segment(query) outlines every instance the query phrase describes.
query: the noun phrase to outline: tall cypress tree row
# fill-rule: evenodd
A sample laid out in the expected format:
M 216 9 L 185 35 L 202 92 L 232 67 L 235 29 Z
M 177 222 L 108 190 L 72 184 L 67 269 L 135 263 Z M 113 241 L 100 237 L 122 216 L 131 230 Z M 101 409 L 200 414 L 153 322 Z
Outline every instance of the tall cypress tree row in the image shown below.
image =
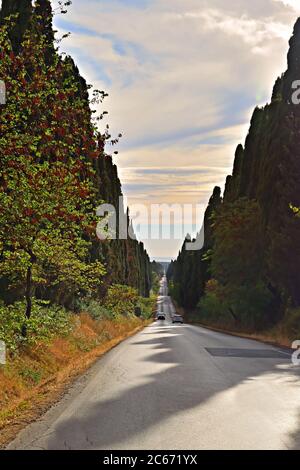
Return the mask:
M 186 244 L 191 242 L 191 237 L 188 235 L 185 240 L 181 250 L 176 261 L 172 262 L 169 266 L 167 273 L 168 280 L 172 282 L 171 287 L 171 292 L 176 301 L 183 307 L 190 308 L 194 308 L 197 304 L 204 292 L 205 283 L 209 278 L 209 272 L 210 260 L 207 255 L 213 247 L 213 217 L 218 210 L 221 204 L 221 188 L 215 187 L 204 216 L 204 223 L 202 229 L 204 236 L 204 242 L 202 248 L 194 251 L 186 250 Z M 197 235 L 200 237 L 201 233 Z
M 14 133 L 10 133 L 10 127 L 14 127 L 19 115 L 12 120 L 9 127 L 5 126 L 5 114 L 1 122 L 7 134 L 3 142 L 7 147 L 0 148 L 4 155 L 15 155 L 16 161 L 21 153 L 30 155 L 34 153 L 37 165 L 48 166 L 56 172 L 60 172 L 54 165 L 60 165 L 64 172 L 70 163 L 70 179 L 74 175 L 78 176 L 78 192 L 82 199 L 82 211 L 87 203 L 87 197 L 93 196 L 93 209 L 95 214 L 98 203 L 103 202 L 113 203 L 117 210 L 122 191 L 117 168 L 112 159 L 105 151 L 106 136 L 99 133 L 92 122 L 88 87 L 71 57 L 61 58 L 55 50 L 51 3 L 47 0 L 37 0 L 33 8 L 30 1 L 12 1 L 4 0 L 1 12 L 2 22 L 12 14 L 16 15 L 16 20 L 8 24 L 9 37 L 16 55 L 9 54 L 8 61 L 19 61 L 19 75 L 17 83 L 9 84 L 11 90 L 9 106 L 14 107 L 22 106 L 24 100 L 25 118 L 18 125 L 18 132 L 21 132 L 20 142 L 16 141 Z M 82 236 L 82 249 L 80 253 L 85 253 L 83 247 L 89 246 L 85 262 L 90 267 L 106 266 L 106 274 L 99 293 L 105 293 L 106 288 L 112 284 L 126 284 L 137 289 L 141 295 L 149 296 L 151 284 L 151 274 L 150 261 L 143 245 L 134 240 L 116 240 L 101 242 L 96 237 L 96 227 L 90 222 Z M 63 281 L 45 289 L 37 283 L 34 294 L 38 297 L 45 298 L 69 306 L 74 305 L 76 295 Z M 8 280 L 4 275 L 0 280 L 5 301 L 10 302 L 20 297 L 22 293 L 19 289 L 6 295 Z M 32 218 L 34 211 L 29 207 L 23 219 Z M 7 185 L 0 175 L 1 189 L 5 195 Z M 37 50 L 42 51 L 40 58 L 41 71 L 38 70 Z M 55 212 L 44 214 L 49 221 L 56 217 Z M 15 102 L 14 97 L 18 95 L 15 86 L 21 89 L 22 93 Z M 69 224 L 75 218 L 75 214 L 67 214 Z M 63 220 L 63 212 L 57 208 L 59 216 Z M 9 63 L 9 74 L 15 65 Z M 10 160 L 9 164 L 13 166 L 17 163 Z M 48 278 L 53 277 L 53 272 L 47 274 Z M 126 212 L 127 221 L 129 225 L 129 216 Z M 29 173 L 29 183 L 33 182 Z M 99 275 L 104 275 L 101 267 Z M 52 263 L 45 260 L 44 265 Z M 79 218 L 85 218 L 83 212 Z M 34 218 L 34 225 L 39 222 Z M 52 83 L 56 76 L 58 81 Z M 102 92 L 101 99 L 106 95 Z M 32 264 L 37 262 L 32 258 Z M 40 83 L 42 76 L 45 80 Z M 30 76 L 26 73 L 30 69 Z
M 298 209 L 300 205 L 300 105 L 293 105 L 292 94 L 296 91 L 292 83 L 300 78 L 300 18 L 295 25 L 288 55 L 288 67 L 286 72 L 276 80 L 273 90 L 271 103 L 262 108 L 255 108 L 251 120 L 250 128 L 244 146 L 239 145 L 236 150 L 232 175 L 227 177 L 223 200 L 221 200 L 220 193 L 216 194 L 216 206 L 211 200 L 205 219 L 205 244 L 203 249 L 204 255 L 200 262 L 202 268 L 201 275 L 197 274 L 199 283 L 203 283 L 203 271 L 207 283 L 205 308 L 210 308 L 213 315 L 226 315 L 226 310 L 236 322 L 241 321 L 254 327 L 274 323 L 279 320 L 287 308 L 300 307 L 300 221 Z M 181 252 L 177 261 L 171 266 L 173 281 L 182 271 L 193 273 L 194 267 L 194 258 Z M 189 295 L 189 299 L 180 300 L 182 304 L 196 306 L 197 296 Z M 196 283 L 191 273 L 190 283 Z M 221 305 L 218 311 L 217 302 Z M 211 212 L 210 206 L 215 206 Z

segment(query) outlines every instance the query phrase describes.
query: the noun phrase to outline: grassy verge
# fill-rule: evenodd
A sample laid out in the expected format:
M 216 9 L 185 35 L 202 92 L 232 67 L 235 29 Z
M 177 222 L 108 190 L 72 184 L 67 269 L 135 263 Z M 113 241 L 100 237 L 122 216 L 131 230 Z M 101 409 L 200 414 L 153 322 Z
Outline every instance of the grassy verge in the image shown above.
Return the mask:
M 280 327 L 279 326 L 269 330 L 258 332 L 246 332 L 242 330 L 217 326 L 207 323 L 202 323 L 188 318 L 188 322 L 193 325 L 209 329 L 210 330 L 235 336 L 247 339 L 251 339 L 259 341 L 275 346 L 286 348 L 290 348 L 293 341 L 287 336 L 283 335 Z
M 9 357 L 6 366 L 0 366 L 0 447 L 4 447 L 26 425 L 35 420 L 60 398 L 68 386 L 75 378 L 89 367 L 100 357 L 123 340 L 141 330 L 149 321 L 136 318 L 122 318 L 97 321 L 87 314 L 83 314 L 72 317 L 73 326 L 67 334 L 57 335 L 46 341 L 37 341 L 32 344 L 24 346 L 20 352 Z
M 187 311 L 175 304 L 178 313 L 184 316 L 185 321 L 196 326 L 200 326 L 217 332 L 226 333 L 231 335 L 249 339 L 253 339 L 281 347 L 286 347 L 290 348 L 294 340 L 300 339 L 300 330 L 298 316 L 294 313 L 288 312 L 285 318 L 283 318 L 281 322 L 271 328 L 260 331 L 256 331 L 236 326 L 229 322 L 228 323 L 224 322 L 210 321 L 202 316 L 199 311 Z

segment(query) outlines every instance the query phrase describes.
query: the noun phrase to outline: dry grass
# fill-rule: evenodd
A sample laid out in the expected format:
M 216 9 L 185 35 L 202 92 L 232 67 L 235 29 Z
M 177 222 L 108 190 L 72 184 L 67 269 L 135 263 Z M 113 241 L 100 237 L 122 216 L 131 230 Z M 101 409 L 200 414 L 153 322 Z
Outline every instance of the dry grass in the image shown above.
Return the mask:
M 232 328 L 223 326 L 222 327 L 199 322 L 195 321 L 191 321 L 190 323 L 213 331 L 224 333 L 243 338 L 256 340 L 272 345 L 285 348 L 286 347 L 290 348 L 292 343 L 296 338 L 292 338 L 292 336 L 287 333 L 284 325 L 280 324 L 276 326 L 269 330 L 258 332 L 244 332 L 238 329 L 234 330 Z
M 60 399 L 67 387 L 79 375 L 92 365 L 96 360 L 123 340 L 141 330 L 146 323 L 138 319 L 129 319 L 118 321 L 106 321 L 96 322 L 87 315 L 83 313 L 77 320 L 72 334 L 65 338 L 57 338 L 49 344 L 40 344 L 33 348 L 25 350 L 19 356 L 9 360 L 7 366 L 0 368 L 0 447 L 3 448 L 25 426 L 36 419 L 42 414 L 55 402 Z
M 206 322 L 197 320 L 197 316 L 199 316 L 199 311 L 187 312 L 173 301 L 175 305 L 177 313 L 183 316 L 190 323 L 196 326 L 200 326 L 214 331 L 224 333 L 243 338 L 256 340 L 276 346 L 290 348 L 293 341 L 300 338 L 300 327 L 294 328 L 292 326 L 289 318 L 290 312 L 287 313 L 286 318 L 272 328 L 264 331 L 254 332 L 256 331 L 244 331 L 238 328 L 233 328 L 231 324 L 226 325 L 226 323 L 220 324 L 213 324 Z M 293 312 L 296 319 L 295 323 L 299 326 L 300 312 Z M 295 313 L 298 313 L 297 317 Z

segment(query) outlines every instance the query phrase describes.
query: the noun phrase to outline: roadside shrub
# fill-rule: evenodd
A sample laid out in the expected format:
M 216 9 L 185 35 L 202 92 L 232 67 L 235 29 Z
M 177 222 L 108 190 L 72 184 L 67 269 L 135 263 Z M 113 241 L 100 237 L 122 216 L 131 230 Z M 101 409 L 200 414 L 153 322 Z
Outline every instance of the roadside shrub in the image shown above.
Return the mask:
M 136 308 L 141 308 L 141 318 L 145 319 L 149 319 L 152 317 L 154 306 L 156 302 L 156 295 L 152 295 L 150 298 L 146 298 L 139 296 L 137 290 L 129 286 L 117 285 L 113 285 L 108 290 L 106 297 L 100 302 L 91 298 L 82 300 L 79 306 L 79 311 L 87 313 L 95 320 L 101 321 L 106 320 L 119 320 L 123 318 L 131 318 L 135 317 Z
M 113 312 L 104 305 L 102 304 L 98 301 L 91 299 L 87 299 L 80 303 L 80 310 L 87 313 L 95 320 L 113 320 L 115 316 Z
M 103 302 L 104 307 L 113 313 L 115 318 L 120 317 L 118 316 L 133 317 L 135 314 L 135 307 L 139 305 L 140 298 L 137 290 L 131 287 L 123 285 L 112 285 L 108 290 L 107 294 Z
M 285 335 L 293 341 L 296 340 L 300 339 L 300 308 L 296 309 L 290 309 L 292 308 L 286 310 L 286 312 L 282 321 L 280 325 Z
M 157 296 L 154 294 L 149 297 L 150 298 L 146 298 L 140 297 L 140 298 L 138 302 L 138 306 L 141 308 L 141 312 L 142 312 L 141 318 L 148 320 L 152 318 L 153 317 L 153 313 L 156 306 Z
M 4 341 L 9 352 L 17 352 L 18 348 L 23 345 L 27 345 L 31 346 L 41 341 L 46 341 L 50 340 L 57 335 L 63 336 L 68 334 L 72 329 L 73 325 L 71 316 L 61 307 L 51 305 L 47 302 L 33 299 L 32 314 L 30 320 L 26 319 L 24 315 L 25 303 L 21 301 L 8 306 L 0 305 L 0 340 Z M 25 339 L 21 334 L 21 331 L 24 324 L 27 326 L 27 335 Z
M 42 376 L 42 372 L 39 370 L 35 370 L 29 367 L 25 367 L 20 371 L 20 375 L 24 381 L 30 385 L 37 385 L 41 380 Z
M 239 286 L 232 292 L 232 295 L 229 299 L 233 311 L 236 312 L 237 317 L 242 326 L 253 331 L 258 331 L 270 326 L 269 311 L 272 300 L 272 295 L 268 288 L 261 282 L 256 283 L 258 284 Z
M 243 328 L 251 330 L 259 330 L 269 326 L 269 310 L 272 299 L 272 295 L 265 285 L 261 281 L 254 285 L 244 284 L 246 285 L 230 285 L 224 286 L 214 279 L 207 283 L 204 297 L 200 301 L 199 305 L 201 318 L 208 323 L 220 326 Z

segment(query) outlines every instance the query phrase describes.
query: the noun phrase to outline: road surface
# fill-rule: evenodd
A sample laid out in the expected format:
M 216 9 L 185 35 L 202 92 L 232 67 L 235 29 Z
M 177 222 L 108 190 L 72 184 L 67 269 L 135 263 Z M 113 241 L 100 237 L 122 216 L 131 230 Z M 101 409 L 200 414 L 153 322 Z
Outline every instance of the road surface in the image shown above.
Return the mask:
M 157 308 L 167 316 L 166 322 L 157 322 L 121 344 L 101 359 L 73 385 L 61 402 L 46 413 L 44 417 L 20 433 L 16 440 L 9 445 L 8 449 L 150 449 L 154 450 L 167 449 L 293 449 L 300 448 L 300 391 L 299 368 L 292 365 L 289 353 L 258 342 L 218 333 L 190 325 L 171 325 L 171 315 L 174 308 L 167 294 L 166 281 L 163 281 Z

